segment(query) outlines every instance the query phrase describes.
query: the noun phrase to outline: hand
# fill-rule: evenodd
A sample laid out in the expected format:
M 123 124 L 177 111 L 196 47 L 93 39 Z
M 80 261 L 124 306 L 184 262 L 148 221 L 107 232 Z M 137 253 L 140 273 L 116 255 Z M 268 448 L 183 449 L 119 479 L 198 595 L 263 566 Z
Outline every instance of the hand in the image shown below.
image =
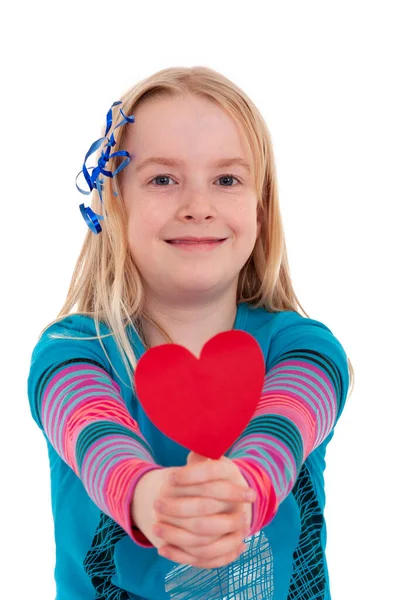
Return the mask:
M 208 491 L 207 486 L 198 486 L 194 497 L 189 497 L 191 488 L 186 486 L 182 490 L 169 482 L 170 473 L 186 467 L 171 467 L 150 470 L 142 476 L 136 485 L 130 508 L 133 522 L 154 546 L 158 549 L 173 541 L 177 544 L 176 540 L 163 539 L 156 534 L 154 527 L 161 518 L 165 522 L 173 523 L 178 521 L 173 516 L 173 510 L 177 510 L 176 516 L 181 515 L 192 518 L 183 520 L 192 522 L 194 517 L 198 517 L 198 503 L 203 504 Z M 209 499 L 207 503 L 211 505 L 210 513 L 228 511 L 233 507 L 234 490 L 226 489 L 225 496 L 230 502 L 223 502 Z M 220 538 L 222 534 L 205 537 L 203 533 L 196 535 L 194 531 L 190 537 L 192 546 L 200 546 L 210 540 L 215 541 Z M 156 501 L 164 502 L 167 509 L 162 515 L 154 510 L 154 505 Z M 241 499 L 241 487 L 236 490 L 237 499 Z M 204 458 L 196 455 L 197 459 L 192 457 L 188 459 L 192 461 Z M 184 526 L 182 530 L 178 530 L 179 534 L 183 533 Z M 172 514 L 168 511 L 168 507 L 172 509 Z
M 228 472 L 226 472 L 226 478 L 240 486 L 243 485 L 244 491 L 248 491 L 251 495 L 251 502 L 241 500 L 243 513 L 246 515 L 246 522 L 251 526 L 253 513 L 253 503 L 255 500 L 255 492 L 249 486 L 244 476 L 242 475 L 240 470 L 232 460 L 225 456 L 221 456 L 219 460 L 230 462 L 230 463 L 234 468 L 229 468 Z M 187 464 L 190 465 L 201 462 L 211 460 L 192 451 L 189 454 L 187 458 Z M 236 503 L 231 499 L 230 505 L 226 503 L 226 512 L 233 512 L 236 507 Z
M 169 486 L 168 481 L 171 471 L 175 471 L 175 467 L 167 468 L 154 469 L 144 474 L 139 480 L 136 486 L 132 500 L 130 509 L 133 522 L 156 548 L 162 547 L 166 543 L 153 532 L 153 526 L 157 523 L 158 517 L 154 510 L 154 502 L 163 496 L 164 491 L 167 491 Z
M 171 468 L 177 474 L 177 483 L 163 488 L 165 494 L 163 498 L 164 510 L 157 512 L 159 516 L 159 524 L 153 528 L 153 533 L 158 536 L 161 532 L 166 544 L 159 550 L 160 554 L 182 564 L 189 564 L 202 568 L 214 568 L 228 564 L 237 559 L 246 546 L 241 543 L 248 532 L 252 517 L 252 500 L 244 498 L 243 493 L 250 490 L 246 481 L 233 461 L 225 457 L 212 461 L 194 453 L 189 453 L 186 467 Z M 247 522 L 243 521 L 243 516 L 247 516 Z

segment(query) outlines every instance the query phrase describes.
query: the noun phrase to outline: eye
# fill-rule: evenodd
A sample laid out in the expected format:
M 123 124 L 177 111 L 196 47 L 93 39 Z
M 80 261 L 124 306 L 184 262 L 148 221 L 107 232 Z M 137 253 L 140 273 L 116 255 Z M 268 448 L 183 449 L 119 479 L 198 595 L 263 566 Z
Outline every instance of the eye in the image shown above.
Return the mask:
M 155 177 L 150 181 L 151 185 L 153 181 L 157 179 L 173 179 L 169 176 L 165 175 L 159 175 Z M 169 186 L 161 185 L 159 186 L 155 184 L 158 187 L 167 187 Z
M 227 179 L 235 179 L 240 184 L 241 182 L 235 177 L 231 174 L 224 174 L 217 179 L 217 181 L 222 179 L 226 180 Z M 155 177 L 149 182 L 152 184 L 152 182 L 158 179 L 158 180 L 162 180 L 172 179 L 170 176 L 166 175 L 159 175 Z M 167 185 L 163 185 L 153 184 L 157 187 L 168 187 Z M 234 187 L 231 185 L 224 186 L 224 185 L 220 187 Z
M 231 174 L 224 174 L 218 178 L 218 180 L 223 179 L 235 179 L 240 184 L 241 182 L 235 177 Z M 224 187 L 234 187 L 229 185 L 227 186 L 221 186 Z

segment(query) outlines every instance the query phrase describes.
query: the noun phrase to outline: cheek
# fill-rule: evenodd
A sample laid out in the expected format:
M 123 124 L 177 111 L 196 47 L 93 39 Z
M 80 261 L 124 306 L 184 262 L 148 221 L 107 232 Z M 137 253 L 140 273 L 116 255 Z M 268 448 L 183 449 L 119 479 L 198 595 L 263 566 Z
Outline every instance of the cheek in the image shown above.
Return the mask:
M 122 191 L 122 195 L 126 210 L 128 222 L 128 231 L 136 233 L 143 230 L 150 231 L 156 224 L 156 218 L 159 213 L 151 201 L 152 200 L 147 198 L 145 194 L 141 188 L 133 182 L 125 182 Z
M 237 234 L 244 238 L 249 240 L 256 239 L 258 229 L 257 216 L 257 211 L 256 206 L 251 203 L 250 205 L 244 206 L 234 214 L 234 222 L 233 227 Z
M 153 206 L 149 203 L 144 203 L 138 202 L 130 207 L 128 218 L 128 227 L 129 235 L 137 239 L 140 238 L 145 243 L 151 243 L 160 233 L 164 221 L 162 217 L 162 212 L 157 207 Z

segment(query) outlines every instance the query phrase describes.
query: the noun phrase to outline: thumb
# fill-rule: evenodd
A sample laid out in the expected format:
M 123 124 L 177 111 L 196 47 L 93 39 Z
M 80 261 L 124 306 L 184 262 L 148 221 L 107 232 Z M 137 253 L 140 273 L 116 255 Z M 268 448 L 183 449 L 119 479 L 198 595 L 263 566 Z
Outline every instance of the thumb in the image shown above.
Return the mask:
M 192 464 L 193 464 L 205 461 L 210 460 L 209 458 L 196 453 L 197 452 L 192 451 L 188 454 L 187 459 L 187 465 Z

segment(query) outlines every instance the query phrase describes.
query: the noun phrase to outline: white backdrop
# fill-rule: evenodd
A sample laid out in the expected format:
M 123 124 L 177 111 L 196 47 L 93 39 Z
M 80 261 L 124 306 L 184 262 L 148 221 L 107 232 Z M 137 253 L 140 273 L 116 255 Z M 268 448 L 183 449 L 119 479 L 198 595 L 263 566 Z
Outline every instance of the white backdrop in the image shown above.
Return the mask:
M 398 394 L 396 381 L 398 354 L 397 271 L 398 249 L 398 25 L 395 2 L 270 2 L 266 1 L 226 2 L 107 2 L 82 0 L 78 2 L 20 2 L 2 9 L 2 174 L 1 254 L 3 278 L 1 299 L 3 316 L 1 469 L 2 473 L 2 598 L 54 599 L 54 552 L 47 452 L 44 439 L 31 417 L 25 390 L 30 357 L 40 331 L 60 310 L 86 230 L 78 205 L 91 202 L 75 189 L 75 179 L 89 145 L 101 135 L 107 109 L 130 85 L 154 72 L 170 66 L 204 65 L 220 71 L 244 89 L 259 107 L 271 131 L 276 159 L 281 204 L 291 271 L 297 296 L 311 317 L 324 322 L 341 341 L 355 368 L 356 384 L 327 452 L 326 488 L 327 554 L 333 600 L 396 598 L 399 527 L 394 491 L 398 460 L 397 439 Z

